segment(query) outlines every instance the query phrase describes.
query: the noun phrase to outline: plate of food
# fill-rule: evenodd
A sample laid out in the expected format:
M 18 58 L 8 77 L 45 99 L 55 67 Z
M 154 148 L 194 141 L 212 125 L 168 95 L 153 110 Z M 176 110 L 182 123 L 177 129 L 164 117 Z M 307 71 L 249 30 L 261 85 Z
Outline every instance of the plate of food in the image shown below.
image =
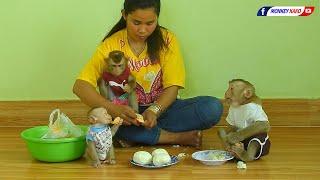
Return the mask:
M 178 158 L 176 157 L 178 156 L 171 156 L 171 161 L 168 163 L 161 165 L 157 165 L 157 166 L 152 163 L 148 164 L 144 164 L 136 163 L 136 162 L 132 160 L 131 161 L 130 160 L 131 164 L 142 167 L 147 168 L 161 168 L 173 165 L 179 162 Z
M 193 159 L 197 160 L 206 165 L 220 165 L 228 161 L 233 159 L 234 157 L 232 154 L 226 151 L 220 150 L 206 150 L 202 151 L 198 151 L 193 153 L 192 156 Z
M 179 162 L 179 158 L 178 157 L 173 155 L 169 155 L 167 151 L 164 149 L 157 149 L 153 151 L 151 155 L 148 151 L 139 151 L 134 153 L 133 157 L 130 161 L 130 163 L 136 166 L 147 168 L 151 168 L 153 169 L 158 168 L 162 168 L 166 167 L 171 166 L 178 163 Z

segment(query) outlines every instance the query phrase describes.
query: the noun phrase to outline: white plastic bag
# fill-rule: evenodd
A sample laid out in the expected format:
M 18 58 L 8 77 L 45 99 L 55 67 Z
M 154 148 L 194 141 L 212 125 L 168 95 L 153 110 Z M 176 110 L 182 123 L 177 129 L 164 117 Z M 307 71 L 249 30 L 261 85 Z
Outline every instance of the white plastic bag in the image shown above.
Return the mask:
M 53 110 L 49 117 L 49 128 L 47 133 L 42 136 L 42 138 L 47 139 L 65 138 L 68 137 L 80 137 L 82 134 L 82 130 L 71 121 L 64 113 L 60 112 L 60 109 L 56 109 L 54 110 Z

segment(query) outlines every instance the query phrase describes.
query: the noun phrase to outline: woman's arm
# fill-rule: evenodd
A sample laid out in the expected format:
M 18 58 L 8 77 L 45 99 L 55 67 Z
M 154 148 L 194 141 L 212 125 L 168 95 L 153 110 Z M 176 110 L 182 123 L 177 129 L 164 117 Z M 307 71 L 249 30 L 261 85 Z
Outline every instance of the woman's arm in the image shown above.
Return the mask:
M 161 110 L 163 111 L 167 109 L 176 99 L 178 94 L 179 87 L 177 86 L 171 86 L 165 89 L 164 90 L 160 96 L 157 100 L 156 103 L 161 106 Z
M 157 121 L 156 120 L 159 115 L 165 110 L 176 100 L 179 88 L 184 88 L 185 82 L 185 70 L 183 61 L 179 46 L 175 36 L 171 33 L 165 30 L 165 38 L 167 42 L 168 49 L 166 49 L 161 53 L 165 53 L 160 58 L 160 63 L 162 74 L 162 84 L 164 89 L 160 96 L 156 101 L 154 105 L 150 106 L 143 114 L 146 121 L 145 126 L 150 128 L 156 125 Z
M 135 120 L 136 118 L 135 111 L 134 113 L 133 109 L 127 106 L 121 105 L 115 105 L 100 95 L 93 86 L 89 83 L 83 80 L 82 80 L 77 79 L 75 83 L 73 89 L 74 94 L 75 94 L 79 97 L 82 102 L 91 107 L 105 107 L 110 115 L 114 118 L 116 117 L 120 117 L 124 119 L 124 123 L 125 125 L 129 125 L 133 124 L 138 125 L 137 121 Z

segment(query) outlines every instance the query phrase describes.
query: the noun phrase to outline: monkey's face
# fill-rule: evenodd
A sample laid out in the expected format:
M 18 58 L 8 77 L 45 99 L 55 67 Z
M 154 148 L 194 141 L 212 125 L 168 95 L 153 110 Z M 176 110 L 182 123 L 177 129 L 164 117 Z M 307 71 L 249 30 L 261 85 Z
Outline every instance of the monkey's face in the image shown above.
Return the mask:
M 94 120 L 94 123 L 109 124 L 113 121 L 112 120 L 111 114 L 110 116 L 105 108 L 97 108 L 95 109 L 91 112 L 90 117 L 91 118 Z
M 244 96 L 245 86 L 245 84 L 241 82 L 233 82 L 228 84 L 230 85 L 225 93 L 225 99 L 228 104 L 232 106 L 238 106 L 244 103 L 246 99 Z
M 108 69 L 111 74 L 115 76 L 117 76 L 121 75 L 124 71 L 126 67 L 125 59 L 123 57 L 122 60 L 118 63 L 115 62 L 111 60 L 112 61 L 109 61 L 108 67 L 109 67 Z

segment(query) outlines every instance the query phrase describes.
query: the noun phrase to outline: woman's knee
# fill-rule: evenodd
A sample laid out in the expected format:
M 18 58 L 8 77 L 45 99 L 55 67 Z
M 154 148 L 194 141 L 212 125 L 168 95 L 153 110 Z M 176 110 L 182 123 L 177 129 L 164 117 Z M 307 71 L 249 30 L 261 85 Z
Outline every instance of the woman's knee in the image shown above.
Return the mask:
M 197 110 L 200 116 L 203 123 L 209 128 L 218 123 L 222 115 L 223 111 L 223 106 L 220 100 L 214 97 L 208 96 L 200 96 L 198 101 L 198 105 Z

